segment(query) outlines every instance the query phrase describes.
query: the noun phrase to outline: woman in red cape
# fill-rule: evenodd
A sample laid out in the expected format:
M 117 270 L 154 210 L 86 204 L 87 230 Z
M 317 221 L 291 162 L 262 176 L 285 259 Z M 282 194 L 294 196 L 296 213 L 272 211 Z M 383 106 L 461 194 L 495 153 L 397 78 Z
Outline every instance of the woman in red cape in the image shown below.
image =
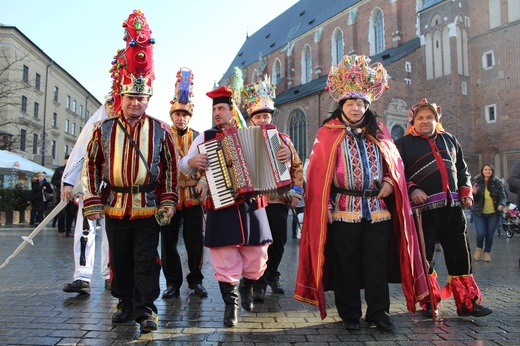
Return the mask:
M 324 292 L 332 289 L 330 280 L 323 269 L 327 264 L 327 259 L 325 255 L 325 248 L 327 233 L 327 222 L 328 204 L 334 167 L 336 163 L 336 149 L 347 135 L 347 127 L 337 119 L 332 119 L 319 129 L 313 147 L 307 172 L 307 183 L 305 199 L 304 219 L 301 237 L 298 271 L 294 299 L 314 305 L 319 307 L 322 320 L 327 316 Z M 394 193 L 384 200 L 391 213 L 393 222 L 393 246 L 389 253 L 394 255 L 394 261 L 390 260 L 390 266 L 394 265 L 393 277 L 389 278 L 389 282 L 401 282 L 407 305 L 407 309 L 414 314 L 416 302 L 428 295 L 427 282 L 423 267 L 417 235 L 408 197 L 403 164 L 398 152 L 388 132 L 385 127 L 379 138 L 373 141 L 378 144 L 385 162 L 388 174 L 393 183 Z M 395 266 L 399 267 L 400 278 L 395 276 Z

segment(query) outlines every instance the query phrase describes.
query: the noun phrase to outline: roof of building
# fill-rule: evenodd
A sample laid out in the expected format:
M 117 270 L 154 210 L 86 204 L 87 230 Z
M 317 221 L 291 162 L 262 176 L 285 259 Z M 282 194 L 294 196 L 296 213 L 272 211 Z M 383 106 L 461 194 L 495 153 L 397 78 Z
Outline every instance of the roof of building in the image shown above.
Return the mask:
M 421 7 L 418 11 L 419 12 L 420 12 L 427 9 L 444 1 L 445 0 L 427 0 Z
M 259 55 L 265 56 L 282 47 L 301 35 L 318 26 L 338 14 L 362 1 L 360 0 L 347 0 L 343 1 L 331 0 L 301 0 L 247 38 L 227 70 L 222 77 L 225 78 L 231 76 L 233 72 L 233 67 L 237 66 L 243 68 L 250 65 L 258 60 Z
M 275 107 L 286 103 L 295 101 L 296 100 L 318 92 L 325 89 L 328 73 L 319 78 L 311 81 L 311 82 L 303 84 L 287 90 L 277 96 L 275 100 Z M 371 63 L 380 62 L 384 65 L 388 65 L 405 57 L 421 47 L 420 38 L 415 38 L 409 41 L 408 41 L 397 47 L 390 48 L 379 54 L 371 57 Z

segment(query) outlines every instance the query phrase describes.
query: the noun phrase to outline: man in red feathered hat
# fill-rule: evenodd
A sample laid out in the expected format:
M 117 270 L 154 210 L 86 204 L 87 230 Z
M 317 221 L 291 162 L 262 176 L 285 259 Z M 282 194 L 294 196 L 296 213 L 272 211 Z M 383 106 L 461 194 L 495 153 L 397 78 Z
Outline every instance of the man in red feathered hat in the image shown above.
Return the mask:
M 481 317 L 492 313 L 492 310 L 479 304 L 482 298 L 481 293 L 472 273 L 470 248 L 467 237 L 467 221 L 462 207 L 469 208 L 474 204 L 470 176 L 461 147 L 456 138 L 445 131 L 440 122 L 442 114 L 441 107 L 422 98 L 420 103 L 413 106 L 408 113 L 409 127 L 405 136 L 397 140 L 396 144 L 404 163 L 408 190 L 413 208 L 421 211 L 422 224 L 427 258 L 430 268 L 428 277 L 433 291 L 431 297 L 426 297 L 420 303 L 423 315 L 430 316 L 437 314 L 441 298 L 445 299 L 453 295 L 459 316 L 468 316 Z M 446 285 L 441 292 L 434 266 L 435 244 L 439 240 L 443 250 L 449 276 Z M 433 313 L 430 305 L 434 307 Z
M 243 295 L 241 303 L 245 310 L 252 310 L 253 306 L 252 289 L 253 285 L 262 275 L 266 269 L 267 249 L 272 240 L 271 233 L 265 210 L 265 202 L 258 198 L 240 201 L 222 209 L 216 210 L 212 207 L 208 209 L 204 245 L 210 249 L 210 260 L 215 272 L 215 277 L 219 283 L 222 296 L 225 303 L 224 326 L 235 326 L 238 322 L 238 287 L 240 281 L 245 282 L 251 289 L 247 295 Z M 207 154 L 198 153 L 199 144 L 212 139 L 222 139 L 223 131 L 237 126 L 237 114 L 233 114 L 236 107 L 232 98 L 233 90 L 227 87 L 223 86 L 206 94 L 213 100 L 213 118 L 215 126 L 197 137 L 193 142 L 187 155 L 180 160 L 180 168 L 184 173 L 189 175 L 209 169 L 209 163 Z M 290 150 L 285 146 L 276 157 L 284 163 L 291 158 Z
M 157 308 L 154 303 L 160 293 L 159 281 L 161 262 L 158 252 L 160 225 L 165 225 L 175 213 L 178 196 L 176 191 L 177 163 L 173 142 L 168 125 L 147 115 L 146 110 L 152 93 L 153 67 L 153 46 L 155 42 L 151 37 L 151 31 L 142 12 L 138 10 L 132 13 L 124 23 L 126 47 L 120 73 L 121 110 L 119 116 L 107 119 L 95 128 L 88 146 L 84 165 L 82 181 L 84 188 L 84 215 L 90 220 L 106 219 L 106 228 L 111 254 L 110 264 L 113 272 L 111 294 L 118 299 L 117 310 L 112 317 L 112 323 L 121 323 L 132 319 L 139 323 L 141 332 L 146 333 L 157 329 Z

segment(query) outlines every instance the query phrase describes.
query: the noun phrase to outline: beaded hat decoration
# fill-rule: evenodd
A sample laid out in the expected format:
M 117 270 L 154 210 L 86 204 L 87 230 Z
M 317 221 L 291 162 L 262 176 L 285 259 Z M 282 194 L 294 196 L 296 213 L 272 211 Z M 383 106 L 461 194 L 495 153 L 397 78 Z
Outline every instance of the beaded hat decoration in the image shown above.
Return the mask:
M 177 80 L 175 86 L 175 93 L 172 101 L 170 101 L 171 107 L 169 112 L 170 116 L 174 111 L 183 111 L 187 113 L 191 116 L 193 113 L 193 105 L 191 101 L 192 96 L 193 78 L 194 77 L 192 72 L 189 68 L 185 67 L 179 70 L 176 75 Z
M 121 74 L 121 87 L 120 94 L 127 94 L 152 96 L 153 92 L 152 86 L 152 82 L 154 78 L 153 63 L 153 47 L 156 41 L 151 36 L 152 32 L 143 13 L 139 10 L 134 10 L 123 24 L 125 29 L 124 40 L 126 43 L 125 55 L 126 59 L 126 65 Z
M 254 83 L 247 85 L 242 88 L 242 92 L 244 96 L 244 107 L 246 108 L 248 115 L 252 117 L 255 114 L 261 112 L 266 112 L 273 113 L 275 109 L 274 105 L 275 93 L 275 85 L 271 83 L 270 78 L 265 74 L 264 80 Z
M 412 106 L 408 111 L 408 120 L 412 125 L 415 116 L 418 110 L 423 107 L 427 107 L 431 109 L 436 117 L 436 119 L 437 123 L 440 119 L 442 115 L 441 107 L 436 105 L 435 103 L 429 103 L 427 99 L 423 98 L 419 103 Z
M 110 103 L 115 115 L 119 114 L 121 110 L 121 77 L 123 74 L 126 67 L 126 62 L 125 49 L 118 50 L 111 63 L 111 69 L 109 70 L 112 80 L 112 84 L 110 93 L 105 97 L 106 101 Z
M 332 98 L 337 102 L 349 98 L 357 98 L 362 99 L 370 103 L 380 97 L 384 90 L 388 88 L 387 72 L 381 63 L 375 63 L 370 66 L 370 59 L 363 55 L 345 55 L 339 64 L 331 66 L 327 81 L 326 88 L 330 93 Z

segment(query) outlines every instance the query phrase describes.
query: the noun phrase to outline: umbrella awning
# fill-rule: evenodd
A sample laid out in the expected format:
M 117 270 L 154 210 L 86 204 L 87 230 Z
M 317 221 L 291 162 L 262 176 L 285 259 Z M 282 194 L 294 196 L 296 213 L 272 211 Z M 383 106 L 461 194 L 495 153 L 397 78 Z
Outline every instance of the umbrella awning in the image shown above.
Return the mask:
M 4 150 L 0 150 L 0 174 L 12 174 L 14 168 L 14 172 L 34 173 L 41 172 L 45 172 L 48 176 L 52 176 L 54 172 L 53 170 L 46 167 L 40 165 L 21 156 L 15 154 Z

